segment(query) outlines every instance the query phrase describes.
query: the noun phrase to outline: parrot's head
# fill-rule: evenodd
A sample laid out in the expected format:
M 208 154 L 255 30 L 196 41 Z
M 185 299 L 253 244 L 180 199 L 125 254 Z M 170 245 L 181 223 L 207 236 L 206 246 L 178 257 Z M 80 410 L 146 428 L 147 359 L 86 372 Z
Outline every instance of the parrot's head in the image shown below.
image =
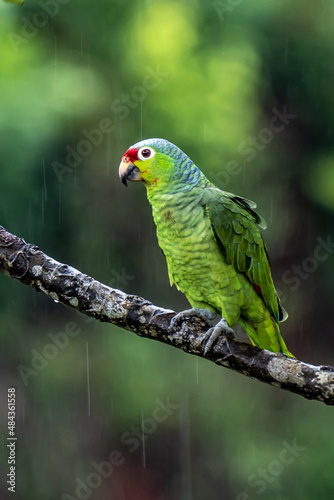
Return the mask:
M 186 154 L 181 151 L 178 147 L 166 140 L 154 138 L 141 141 L 131 146 L 125 153 L 122 158 L 119 168 L 119 176 L 123 184 L 127 185 L 127 181 L 143 181 L 147 187 L 162 186 L 179 180 L 187 168 L 191 167 L 196 168 Z

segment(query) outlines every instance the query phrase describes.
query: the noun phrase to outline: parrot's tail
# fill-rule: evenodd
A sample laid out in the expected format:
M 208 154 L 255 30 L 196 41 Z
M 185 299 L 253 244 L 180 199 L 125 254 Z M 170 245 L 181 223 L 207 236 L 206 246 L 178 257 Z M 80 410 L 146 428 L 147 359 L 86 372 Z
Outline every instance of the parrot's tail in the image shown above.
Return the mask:
M 246 331 L 250 339 L 254 345 L 262 349 L 266 349 L 273 352 L 281 352 L 292 358 L 295 357 L 288 349 L 281 335 L 278 324 L 276 322 L 272 317 L 270 317 L 259 323 L 252 322 L 244 318 L 240 318 L 239 322 Z
M 277 326 L 278 339 L 281 347 L 281 352 L 286 354 L 287 355 L 292 358 L 296 358 L 295 357 L 288 349 L 280 333 L 278 325 Z

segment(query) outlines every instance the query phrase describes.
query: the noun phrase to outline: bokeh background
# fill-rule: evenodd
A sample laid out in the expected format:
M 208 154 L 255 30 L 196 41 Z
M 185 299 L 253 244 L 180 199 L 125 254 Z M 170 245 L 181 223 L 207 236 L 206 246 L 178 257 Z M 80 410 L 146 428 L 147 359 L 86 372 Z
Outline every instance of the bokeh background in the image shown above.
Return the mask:
M 334 227 L 334 3 L 330 0 L 232 0 L 124 1 L 26 0 L 23 6 L 0 2 L 0 163 L 0 224 L 52 256 L 112 286 L 142 296 L 156 304 L 179 311 L 188 306 L 186 299 L 169 285 L 165 261 L 157 244 L 150 208 L 143 185 L 121 186 L 117 171 L 121 156 L 132 143 L 147 137 L 164 137 L 180 146 L 217 186 L 256 201 L 269 226 L 264 235 L 269 251 L 275 283 L 290 317 L 281 327 L 284 338 L 295 356 L 314 364 L 334 364 L 333 313 Z M 0 497 L 13 498 L 7 490 L 7 388 L 17 388 L 17 497 L 26 500 L 54 499 L 180 500 L 333 498 L 334 487 L 333 463 L 334 457 L 333 409 L 262 384 L 172 348 L 89 319 L 2 275 L 0 279 L 0 421 L 2 437 L 0 451 Z

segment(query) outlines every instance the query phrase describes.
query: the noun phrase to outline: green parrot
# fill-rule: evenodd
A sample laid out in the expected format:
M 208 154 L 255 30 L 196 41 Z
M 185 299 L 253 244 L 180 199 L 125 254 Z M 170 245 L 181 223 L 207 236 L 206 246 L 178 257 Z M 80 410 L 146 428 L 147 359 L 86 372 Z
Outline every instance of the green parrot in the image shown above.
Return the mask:
M 119 169 L 119 177 L 126 186 L 128 181 L 143 181 L 146 187 L 148 199 L 151 205 L 156 226 L 158 242 L 166 258 L 170 282 L 186 295 L 193 309 L 180 312 L 174 319 L 174 324 L 193 315 L 202 317 L 209 323 L 217 313 L 223 318 L 216 325 L 207 331 L 206 354 L 220 334 L 225 333 L 238 322 L 244 327 L 252 343 L 260 348 L 293 356 L 288 350 L 280 333 L 279 323 L 287 318 L 287 314 L 281 305 L 272 279 L 267 251 L 258 227 L 266 229 L 266 222 L 253 210 L 257 207 L 254 202 L 228 192 L 222 191 L 212 184 L 184 152 L 167 140 L 154 138 L 141 141 L 130 147 L 123 156 Z

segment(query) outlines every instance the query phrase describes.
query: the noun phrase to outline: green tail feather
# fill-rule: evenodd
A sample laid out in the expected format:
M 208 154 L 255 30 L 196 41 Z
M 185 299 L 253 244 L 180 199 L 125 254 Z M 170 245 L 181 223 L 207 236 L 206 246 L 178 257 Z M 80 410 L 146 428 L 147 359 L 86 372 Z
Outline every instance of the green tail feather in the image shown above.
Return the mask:
M 246 331 L 253 345 L 254 345 L 262 349 L 266 349 L 273 352 L 281 352 L 285 354 L 290 357 L 294 358 L 295 357 L 288 349 L 281 335 L 278 324 L 271 318 L 269 324 L 267 320 L 260 323 L 255 324 L 248 321 L 240 318 L 239 322 L 243 327 Z

